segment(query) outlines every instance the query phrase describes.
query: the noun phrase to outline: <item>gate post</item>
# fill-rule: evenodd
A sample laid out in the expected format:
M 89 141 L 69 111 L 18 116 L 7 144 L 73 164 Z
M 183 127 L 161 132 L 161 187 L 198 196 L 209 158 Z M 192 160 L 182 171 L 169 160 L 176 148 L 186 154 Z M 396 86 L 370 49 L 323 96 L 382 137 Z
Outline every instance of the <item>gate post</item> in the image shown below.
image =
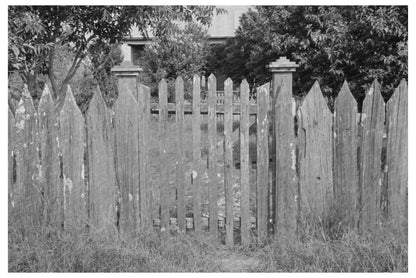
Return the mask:
M 276 92 L 277 88 L 283 84 L 283 81 L 287 86 L 287 90 L 288 88 L 292 94 L 292 84 L 293 74 L 299 66 L 298 64 L 289 60 L 286 57 L 282 56 L 274 62 L 269 63 L 267 67 L 272 74 L 272 91 L 271 95 L 272 99 L 275 99 Z
M 271 219 L 275 236 L 276 238 L 278 234 L 278 229 L 287 231 L 292 229 L 295 221 L 293 211 L 286 213 L 280 210 L 293 210 L 293 206 L 285 207 L 286 204 L 282 204 L 282 201 L 287 200 L 288 194 L 291 195 L 294 193 L 292 189 L 285 188 L 281 183 L 277 184 L 277 172 L 281 171 L 282 167 L 293 165 L 292 161 L 285 161 L 287 157 L 287 154 L 281 154 L 279 150 L 280 146 L 275 145 L 283 143 L 280 137 L 278 142 L 276 142 L 276 136 L 277 120 L 284 120 L 277 117 L 276 111 L 278 88 L 285 84 L 285 89 L 290 92 L 286 92 L 291 98 L 292 94 L 292 83 L 293 73 L 299 65 L 289 60 L 286 57 L 282 56 L 280 58 L 266 66 L 272 74 L 272 81 L 270 97 L 271 97 L 272 115 L 272 140 L 270 150 L 272 176 L 271 174 L 271 190 L 269 191 L 272 197 Z M 282 182 L 286 182 L 285 179 L 291 175 L 284 175 Z M 277 137 L 282 133 L 281 127 L 277 127 L 279 128 Z M 287 114 L 286 111 L 277 111 L 277 113 Z M 276 164 L 276 156 L 279 160 L 279 165 Z M 289 157 L 292 158 L 291 153 L 289 153 Z M 289 129 L 285 132 L 291 132 Z M 293 183 L 293 181 L 288 181 L 289 183 Z M 289 120 L 288 124 L 293 121 Z M 283 218 L 291 218 L 289 219 L 281 219 Z M 284 197 L 280 195 L 286 195 Z M 279 153 L 276 152 L 277 149 Z
M 123 91 L 124 90 L 129 89 L 137 101 L 138 99 L 138 85 L 137 87 L 138 81 L 139 73 L 143 71 L 143 69 L 138 66 L 133 65 L 130 61 L 124 61 L 120 66 L 116 66 L 111 69 L 111 71 L 116 77 L 118 81 L 118 87 L 119 93 Z

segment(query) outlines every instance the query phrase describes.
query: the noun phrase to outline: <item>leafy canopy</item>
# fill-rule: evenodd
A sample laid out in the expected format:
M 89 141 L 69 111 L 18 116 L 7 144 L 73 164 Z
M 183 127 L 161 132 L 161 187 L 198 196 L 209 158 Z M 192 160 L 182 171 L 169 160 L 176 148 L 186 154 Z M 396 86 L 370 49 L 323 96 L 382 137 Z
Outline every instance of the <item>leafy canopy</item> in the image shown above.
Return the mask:
M 73 77 L 92 48 L 97 44 L 113 45 L 121 42 L 124 37 L 129 35 L 132 26 L 136 26 L 143 35 L 147 36 L 149 31 L 159 36 L 167 35 L 178 30 L 178 22 L 195 20 L 203 24 L 209 24 L 213 12 L 215 8 L 214 6 L 9 6 L 8 24 L 9 30 L 9 47 L 8 52 L 9 62 L 8 66 L 9 72 L 19 72 L 25 81 L 31 78 L 36 79 L 39 74 L 47 74 L 50 80 L 55 98 L 63 95 L 66 86 Z M 56 47 L 64 45 L 73 53 L 72 64 L 60 81 L 56 76 L 55 66 L 56 62 L 55 54 Z
M 251 82 L 262 83 L 270 79 L 271 75 L 265 66 L 280 56 L 286 56 L 300 65 L 294 80 L 294 90 L 297 95 L 303 95 L 309 90 L 315 80 L 319 81 L 325 95 L 333 99 L 345 79 L 349 82 L 352 91 L 359 100 L 363 97 L 366 89 L 376 77 L 383 86 L 383 96 L 388 97 L 402 78 L 406 78 L 408 70 L 407 61 L 408 35 L 408 10 L 405 6 L 258 6 L 254 10 L 250 10 L 240 18 L 240 25 L 236 32 L 236 37 L 224 45 L 217 48 L 215 54 L 209 63 L 210 71 L 220 71 L 234 79 L 239 80 L 246 78 Z

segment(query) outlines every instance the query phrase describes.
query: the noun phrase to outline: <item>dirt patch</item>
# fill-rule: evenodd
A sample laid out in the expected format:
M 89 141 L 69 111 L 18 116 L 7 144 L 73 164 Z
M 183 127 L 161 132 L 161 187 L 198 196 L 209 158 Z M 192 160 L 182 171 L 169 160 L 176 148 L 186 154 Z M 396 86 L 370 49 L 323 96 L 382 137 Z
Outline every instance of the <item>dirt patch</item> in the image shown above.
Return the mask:
M 218 251 L 218 259 L 220 263 L 222 272 L 254 272 L 258 271 L 258 269 L 260 262 L 259 260 L 255 258 L 242 255 L 235 252 L 230 251 L 226 250 Z

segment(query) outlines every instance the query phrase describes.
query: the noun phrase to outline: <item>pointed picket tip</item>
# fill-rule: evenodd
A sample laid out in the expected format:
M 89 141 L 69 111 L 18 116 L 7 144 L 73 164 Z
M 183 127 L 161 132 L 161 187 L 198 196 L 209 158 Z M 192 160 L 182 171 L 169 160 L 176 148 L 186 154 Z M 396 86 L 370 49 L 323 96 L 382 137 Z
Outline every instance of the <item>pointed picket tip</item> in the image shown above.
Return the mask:
M 127 102 L 130 103 L 137 105 L 138 104 L 136 99 L 133 95 L 131 91 L 127 86 L 125 89 L 125 91 L 123 94 L 119 94 L 119 96 L 115 104 L 115 107 L 122 106 Z
M 356 104 L 356 101 L 349 88 L 347 81 L 344 81 L 340 91 L 335 100 L 335 106 L 339 103 L 344 102 L 342 103 L 349 102 L 355 102 Z
M 23 114 L 27 113 L 28 114 L 32 113 L 36 113 L 36 110 L 34 106 L 32 97 L 29 92 L 28 87 L 25 83 L 24 86 L 22 94 L 15 112 L 17 118 L 18 111 L 20 113 L 18 114 Z
M 325 106 L 329 113 L 331 113 L 328 106 L 326 99 L 324 97 L 322 92 L 320 88 L 319 82 L 316 80 L 306 96 L 303 101 L 301 105 L 301 109 L 310 102 L 313 103 L 321 103 L 321 105 L 325 104 Z
M 39 102 L 38 111 L 43 111 L 48 109 L 48 107 L 52 107 L 54 103 L 53 102 L 52 95 L 48 86 L 49 85 L 45 85 L 42 95 Z
M 163 87 L 163 88 L 167 88 L 167 82 L 165 78 L 161 79 L 161 80 L 158 85 L 159 89 Z
M 182 76 L 178 76 L 175 81 L 175 84 L 179 84 L 182 83 L 182 85 L 184 81 L 183 80 Z
M 231 78 L 229 76 L 224 82 L 224 87 L 230 87 L 231 85 L 231 89 L 232 91 L 233 82 Z
M 368 90 L 365 96 L 363 103 L 363 111 L 365 106 L 373 106 L 372 102 L 373 103 L 376 101 L 385 104 L 384 100 L 381 94 L 380 85 L 376 78 L 372 84 L 370 88 Z
M 211 73 L 208 78 L 210 80 L 216 80 L 216 76 L 212 73 Z
M 194 74 L 193 79 L 194 83 L 196 81 L 194 80 L 199 80 L 199 82 L 201 77 L 197 74 Z
M 72 91 L 71 87 L 68 85 L 67 84 L 66 92 L 65 96 L 64 103 L 60 112 L 61 117 L 68 111 L 73 111 L 69 113 L 72 114 L 82 117 L 82 113 L 77 105 L 74 97 Z
M 388 105 L 391 105 L 391 103 L 395 102 L 397 98 L 401 98 L 400 99 L 403 97 L 406 98 L 406 102 L 407 100 L 407 94 L 408 92 L 407 83 L 405 79 L 402 79 L 400 83 L 395 89 L 393 93 L 387 102 Z
M 246 79 L 243 79 L 241 82 L 241 86 L 249 86 L 249 84 Z
M 90 102 L 88 109 L 86 113 L 88 115 L 95 112 L 96 111 L 92 112 L 94 109 L 95 111 L 95 107 L 103 107 L 107 108 L 101 92 L 99 86 L 95 86 L 97 87 L 93 90 L 93 96 Z
M 66 90 L 64 102 L 67 103 L 74 103 L 75 105 L 75 99 L 73 95 L 72 90 L 70 86 L 71 85 L 67 85 Z

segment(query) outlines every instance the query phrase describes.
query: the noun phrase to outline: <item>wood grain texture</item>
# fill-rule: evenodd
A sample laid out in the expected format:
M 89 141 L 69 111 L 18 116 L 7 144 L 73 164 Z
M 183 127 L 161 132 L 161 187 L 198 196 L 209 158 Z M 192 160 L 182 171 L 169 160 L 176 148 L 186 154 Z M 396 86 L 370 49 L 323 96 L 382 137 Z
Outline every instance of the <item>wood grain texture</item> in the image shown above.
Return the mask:
M 292 97 L 292 90 L 288 85 L 285 81 L 278 90 L 275 105 L 274 123 L 276 138 L 275 142 L 276 158 L 276 178 L 275 189 L 276 209 L 275 214 L 276 216 L 274 229 L 276 238 L 282 235 L 295 232 L 296 228 L 297 206 L 298 179 L 296 171 L 296 142 L 294 125 L 295 109 L 295 103 Z
M 268 112 L 270 99 L 269 98 L 270 83 L 265 84 L 257 89 L 257 101 L 258 105 L 257 118 L 257 223 L 258 237 L 259 241 L 265 240 L 268 234 L 268 228 L 269 220 L 268 222 L 269 184 L 269 118 Z
M 332 169 L 333 165 L 332 146 L 332 115 L 327 106 L 327 104 L 321 92 L 318 82 L 315 83 L 304 100 L 300 108 L 300 132 L 299 136 L 303 137 L 302 140 L 300 162 L 300 176 L 302 212 L 304 218 L 315 217 L 323 220 L 330 214 L 333 200 L 333 174 Z
M 185 190 L 184 155 L 183 145 L 184 139 L 184 112 L 183 108 L 184 102 L 184 86 L 182 77 L 178 77 L 175 82 L 175 90 L 176 112 L 176 123 L 177 127 L 176 134 L 176 149 L 177 153 L 176 158 L 176 176 L 177 198 L 177 208 L 178 228 L 183 231 L 186 229 L 185 214 Z
M 106 106 L 98 87 L 97 86 L 89 106 L 86 116 L 86 128 L 88 156 L 88 178 L 89 200 L 88 206 L 89 214 L 89 223 L 90 231 L 110 236 L 116 235 L 117 229 L 117 187 L 115 175 L 113 136 L 111 121 L 111 115 Z
M 32 98 L 26 86 L 25 87 L 22 96 L 15 113 L 16 157 L 16 182 L 13 193 L 14 210 L 23 227 L 29 229 L 34 226 L 39 226 L 42 222 L 43 209 L 42 198 L 42 190 L 40 180 L 41 165 L 40 165 L 38 149 L 38 127 L 37 114 L 32 102 Z
M 218 209 L 217 205 L 218 193 L 217 162 L 216 142 L 217 138 L 217 125 L 216 104 L 217 100 L 216 87 L 216 78 L 212 73 L 208 79 L 208 142 L 209 146 L 208 159 L 208 166 L 209 188 L 209 231 L 214 238 L 218 237 Z
M 170 192 L 168 164 L 167 153 L 167 134 L 168 122 L 167 99 L 167 85 L 166 80 L 162 79 L 159 84 L 159 104 L 160 108 L 159 115 L 159 146 L 160 168 L 160 189 L 161 223 L 161 229 L 167 229 L 169 225 L 169 210 L 170 206 L 168 193 Z
M 234 225 L 233 206 L 234 202 L 233 195 L 233 184 L 234 184 L 232 172 L 233 172 L 233 143 L 232 139 L 233 125 L 232 102 L 233 102 L 233 82 L 229 77 L 224 83 L 224 88 L 225 92 L 224 101 L 225 110 L 224 119 L 224 175 L 225 197 L 225 207 L 226 229 L 226 245 L 232 246 L 234 242 L 233 239 Z
M 16 136 L 15 131 L 15 118 L 9 106 L 8 113 L 8 209 L 9 213 L 13 211 L 14 202 L 13 197 L 14 199 L 13 193 L 15 180 L 14 175 L 14 167 L 15 161 L 14 157 L 15 149 Z M 11 217 L 11 214 L 9 214 L 9 217 Z M 9 221 L 11 220 L 10 218 Z
M 139 120 L 139 157 L 140 179 L 139 198 L 140 210 L 140 226 L 142 229 L 150 227 L 152 222 L 151 209 L 152 208 L 150 197 L 151 191 L 149 187 L 149 182 L 150 178 L 148 169 L 149 165 L 148 153 L 149 135 L 150 107 L 150 88 L 142 84 L 138 84 L 138 98 Z
M 387 211 L 388 220 L 395 224 L 395 226 L 407 228 L 408 222 L 408 202 L 407 198 L 408 186 L 408 90 L 406 81 L 402 80 L 400 84 L 396 89 L 393 95 L 387 103 L 387 146 L 386 159 L 387 181 L 387 194 L 388 198 Z
M 84 179 L 84 156 L 85 132 L 84 119 L 81 112 L 76 104 L 70 87 L 67 88 L 63 106 L 59 116 L 60 127 L 59 138 L 59 146 L 62 156 L 63 197 L 64 221 L 64 228 L 70 230 L 83 230 L 86 226 L 88 220 L 87 215 L 87 188 Z
M 143 125 L 144 133 L 144 137 L 143 139 L 146 146 L 145 152 L 145 165 L 146 179 L 146 183 L 145 187 L 147 191 L 147 200 L 148 216 L 147 223 L 151 226 L 154 218 L 153 212 L 154 214 L 154 201 L 153 190 L 150 184 L 150 154 L 149 150 L 148 143 L 150 143 L 150 129 L 151 113 L 150 106 L 151 92 L 150 88 L 146 86 L 142 86 L 144 94 L 144 112 L 143 116 L 144 120 L 144 127 Z
M 42 182 L 44 190 L 44 225 L 53 227 L 59 229 L 61 229 L 63 222 L 63 185 L 60 179 L 60 161 L 58 152 L 59 134 L 59 126 L 56 108 L 55 108 L 51 93 L 47 85 L 45 87 L 42 96 L 40 100 L 38 110 L 39 130 L 40 156 L 42 168 Z
M 202 174 L 201 159 L 201 125 L 200 104 L 201 88 L 200 79 L 198 75 L 193 76 L 193 98 L 192 107 L 193 111 L 192 118 L 192 138 L 193 136 L 192 145 L 193 143 L 192 149 L 193 165 L 192 163 L 193 171 L 192 177 L 193 199 L 193 214 L 194 228 L 196 232 L 202 231 L 201 230 L 202 225 L 201 218 L 202 213 L 201 208 L 201 178 Z
M 380 91 L 380 86 L 378 82 L 374 81 L 365 98 L 363 104 L 360 124 L 362 129 L 360 145 L 360 188 L 361 192 L 360 217 L 360 226 L 364 231 L 372 228 L 378 226 L 381 220 L 381 211 L 380 204 L 382 184 L 381 167 L 381 156 L 385 114 L 385 104 Z
M 250 192 L 249 175 L 250 171 L 249 162 L 249 115 L 248 111 L 249 107 L 249 86 L 246 80 L 244 79 L 241 84 L 240 87 L 241 94 L 240 99 L 241 110 L 240 127 L 240 173 L 241 195 L 241 241 L 243 245 L 248 245 L 250 242 L 250 217 L 249 213 L 250 201 Z
M 358 135 L 358 129 L 356 120 L 357 114 L 357 103 L 350 91 L 347 83 L 345 81 L 335 101 L 334 108 L 334 132 L 333 136 L 334 148 L 334 198 L 336 206 L 336 214 L 342 218 L 342 223 L 345 223 L 351 229 L 356 227 L 358 203 L 359 198 L 358 191 L 357 145 Z
M 119 205 L 119 231 L 122 236 L 129 236 L 138 229 L 139 207 L 139 186 L 140 182 L 139 169 L 139 109 L 136 100 L 127 86 L 124 89 L 119 91 L 119 96 L 114 107 L 115 148 L 115 158 L 116 180 L 120 194 Z

